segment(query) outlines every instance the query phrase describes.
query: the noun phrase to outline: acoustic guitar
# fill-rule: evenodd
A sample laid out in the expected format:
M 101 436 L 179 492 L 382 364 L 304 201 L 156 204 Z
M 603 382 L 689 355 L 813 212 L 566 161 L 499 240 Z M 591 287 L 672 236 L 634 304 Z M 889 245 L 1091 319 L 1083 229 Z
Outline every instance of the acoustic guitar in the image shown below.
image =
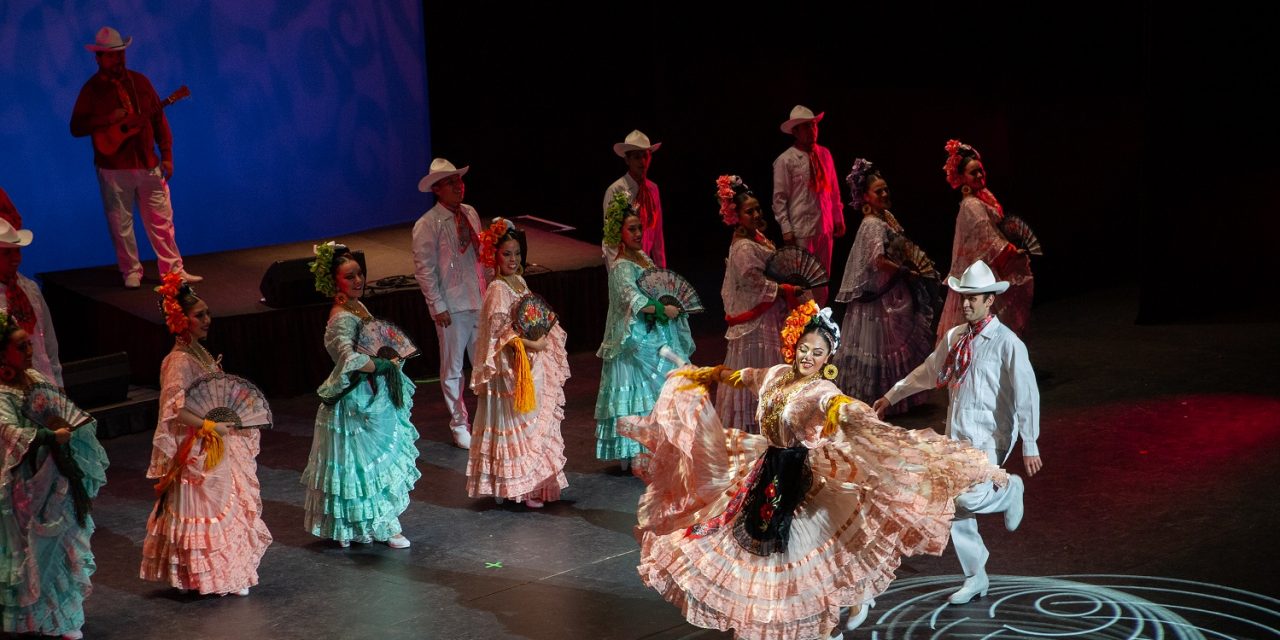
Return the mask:
M 172 104 L 186 98 L 190 97 L 190 90 L 184 84 L 167 98 L 161 101 L 157 107 L 133 114 L 118 122 L 92 132 L 93 145 L 98 152 L 104 155 L 112 155 L 117 152 L 123 143 L 140 132 L 148 120 L 161 110 Z

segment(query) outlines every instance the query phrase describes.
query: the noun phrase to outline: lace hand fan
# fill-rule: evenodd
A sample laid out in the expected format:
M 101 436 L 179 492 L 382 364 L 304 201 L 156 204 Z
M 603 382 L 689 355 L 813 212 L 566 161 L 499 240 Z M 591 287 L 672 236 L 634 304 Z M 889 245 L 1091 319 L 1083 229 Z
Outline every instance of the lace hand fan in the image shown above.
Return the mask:
M 767 278 L 781 284 L 795 285 L 805 289 L 827 285 L 829 276 L 818 258 L 804 249 L 796 246 L 785 246 L 773 254 L 766 263 L 764 272 Z
M 555 325 L 558 320 L 557 315 L 544 298 L 530 291 L 519 299 L 513 306 L 511 312 L 513 326 L 516 332 L 523 337 L 530 340 L 536 340 L 546 335 Z
M 419 354 L 419 350 L 400 327 L 386 320 L 372 319 L 361 323 L 356 342 L 357 350 L 368 355 L 389 359 L 396 358 L 407 359 Z
M 22 411 L 30 420 L 43 427 L 55 430 L 62 426 L 54 420 L 59 417 L 73 430 L 94 420 L 91 415 L 77 406 L 57 387 L 48 383 L 36 383 L 28 390 Z
M 936 279 L 940 277 L 936 269 L 936 265 L 919 246 L 904 237 L 900 236 L 891 244 L 890 258 L 894 261 L 917 273 L 922 277 Z
M 1032 255 L 1043 255 L 1041 244 L 1027 223 L 1019 217 L 1011 215 L 1006 215 L 1000 225 L 1000 229 L 1010 243 Z
M 199 378 L 185 390 L 185 407 L 202 418 L 216 422 L 231 422 L 239 429 L 255 428 L 262 429 L 270 428 L 272 424 L 272 414 L 265 398 L 260 390 L 248 380 L 237 376 L 223 373 L 212 373 Z
M 684 278 L 674 271 L 660 268 L 646 269 L 637 280 L 636 284 L 644 294 L 665 304 L 678 307 L 683 313 L 690 314 L 705 311 L 700 298 L 693 286 Z M 661 309 L 654 312 L 661 313 Z

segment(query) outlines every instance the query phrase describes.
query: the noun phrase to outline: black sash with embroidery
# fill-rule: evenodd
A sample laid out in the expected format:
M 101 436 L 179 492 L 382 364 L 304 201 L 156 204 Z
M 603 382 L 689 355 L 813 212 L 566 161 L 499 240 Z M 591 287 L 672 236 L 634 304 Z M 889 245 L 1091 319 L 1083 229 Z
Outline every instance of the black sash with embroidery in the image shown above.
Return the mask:
M 790 448 L 769 447 L 765 453 L 761 470 L 749 492 L 742 510 L 734 526 L 734 536 L 740 546 L 752 554 L 763 556 L 786 551 L 795 509 L 809 490 L 812 480 L 811 473 L 807 463 L 808 447 L 799 446 Z

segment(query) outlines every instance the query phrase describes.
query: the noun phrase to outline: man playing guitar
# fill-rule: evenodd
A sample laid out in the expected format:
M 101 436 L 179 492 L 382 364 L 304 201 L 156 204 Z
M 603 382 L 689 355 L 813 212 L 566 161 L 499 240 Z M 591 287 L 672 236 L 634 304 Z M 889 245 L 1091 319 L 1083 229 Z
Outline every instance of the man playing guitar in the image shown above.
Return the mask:
M 187 282 L 199 282 L 204 278 L 185 272 L 175 238 L 168 180 L 173 174 L 172 135 L 159 98 L 147 77 L 125 67 L 125 51 L 133 38 L 122 39 L 118 31 L 109 26 L 98 30 L 95 43 L 84 46 L 95 54 L 99 70 L 82 87 L 71 116 L 70 129 L 74 137 L 95 136 L 94 160 L 108 224 L 125 288 L 140 287 L 143 272 L 133 228 L 133 210 L 136 203 L 158 261 L 161 276 L 171 271 L 181 273 Z M 184 97 L 185 87 L 165 102 Z

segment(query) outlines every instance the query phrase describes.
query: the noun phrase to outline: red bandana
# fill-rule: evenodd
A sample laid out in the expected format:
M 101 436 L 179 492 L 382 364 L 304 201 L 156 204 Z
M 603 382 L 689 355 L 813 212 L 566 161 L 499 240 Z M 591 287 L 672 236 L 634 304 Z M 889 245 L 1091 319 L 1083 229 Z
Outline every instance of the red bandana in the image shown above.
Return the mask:
M 948 385 L 957 386 L 962 382 L 972 360 L 972 342 L 990 322 L 995 316 L 989 315 L 976 324 L 951 347 L 944 366 L 940 371 L 937 378 L 937 387 L 941 388 Z

